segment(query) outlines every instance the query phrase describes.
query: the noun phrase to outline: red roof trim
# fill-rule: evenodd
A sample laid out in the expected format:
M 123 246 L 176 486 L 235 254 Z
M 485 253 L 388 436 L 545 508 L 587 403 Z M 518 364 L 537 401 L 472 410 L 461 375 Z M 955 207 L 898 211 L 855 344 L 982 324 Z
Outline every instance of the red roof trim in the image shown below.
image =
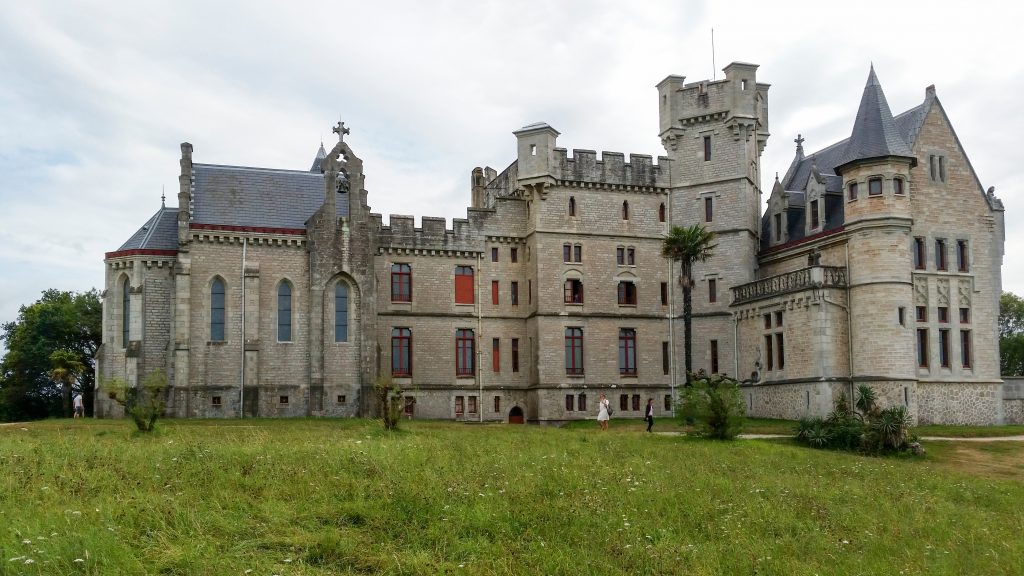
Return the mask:
M 787 242 L 783 244 L 775 246 L 762 250 L 759 254 L 763 256 L 784 250 L 808 242 L 844 231 L 845 225 L 834 229 L 821 232 L 814 235 Z
M 189 226 L 190 230 L 213 230 L 218 231 L 243 232 L 269 234 L 296 235 L 306 235 L 306 229 L 257 227 L 228 225 L 191 223 Z
M 127 249 L 129 250 L 124 250 L 105 253 L 105 259 L 145 255 L 152 256 L 165 256 L 174 257 L 178 254 L 177 250 L 153 249 Z

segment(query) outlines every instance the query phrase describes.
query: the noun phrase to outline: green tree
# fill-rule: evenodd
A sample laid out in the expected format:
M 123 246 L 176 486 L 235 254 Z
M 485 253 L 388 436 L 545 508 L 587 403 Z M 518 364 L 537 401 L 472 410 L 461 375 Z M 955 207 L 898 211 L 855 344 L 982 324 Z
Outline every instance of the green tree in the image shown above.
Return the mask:
M 148 374 L 143 380 L 140 386 L 127 386 L 121 379 L 114 379 L 104 386 L 110 398 L 125 408 L 125 414 L 131 418 L 138 431 L 142 433 L 154 432 L 157 419 L 162 416 L 166 405 L 167 385 L 167 378 L 159 368 Z
M 734 379 L 718 374 L 707 376 L 702 369 L 693 381 L 692 386 L 687 386 L 683 392 L 683 401 L 677 410 L 677 415 L 685 422 L 692 422 L 697 435 L 708 438 L 719 439 L 734 439 L 742 430 L 745 419 L 745 411 L 738 381 Z
M 49 373 L 52 379 L 60 384 L 62 388 L 62 399 L 63 417 L 72 417 L 72 387 L 80 379 L 85 367 L 78 357 L 77 352 L 70 350 L 56 350 L 50 356 L 52 367 Z
M 1000 341 L 1000 371 L 1003 376 L 1024 376 L 1024 299 L 1009 292 L 1003 292 L 1000 299 L 1000 310 L 998 322 Z
M 7 351 L 0 363 L 0 420 L 9 421 L 45 418 L 62 414 L 62 385 L 54 381 L 51 374 L 54 366 L 51 355 L 58 350 L 73 352 L 84 368 L 72 389 L 82 391 L 87 414 L 92 413 L 94 381 L 94 356 L 101 342 L 102 307 L 98 292 L 94 290 L 80 293 L 52 289 L 44 291 L 38 302 L 20 308 L 17 320 L 0 325 L 0 339 L 4 340 Z
M 713 233 L 699 224 L 687 227 L 672 226 L 663 241 L 662 251 L 664 256 L 680 263 L 680 274 L 679 281 L 683 291 L 684 344 L 686 381 L 688 386 L 692 378 L 692 309 L 693 267 L 696 262 L 704 262 L 711 256 L 715 247 Z

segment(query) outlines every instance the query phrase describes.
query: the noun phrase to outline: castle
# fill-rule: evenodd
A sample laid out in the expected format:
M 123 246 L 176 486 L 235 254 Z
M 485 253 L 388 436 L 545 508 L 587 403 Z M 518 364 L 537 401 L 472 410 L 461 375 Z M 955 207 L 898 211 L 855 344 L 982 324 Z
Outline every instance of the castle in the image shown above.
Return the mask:
M 405 390 L 404 411 L 413 418 L 552 423 L 595 416 L 599 393 L 607 394 L 620 417 L 640 417 L 648 398 L 654 398 L 658 414 L 669 414 L 682 376 L 683 327 L 678 266 L 660 254 L 668 227 L 701 224 L 717 234 L 712 258 L 694 269 L 693 332 L 694 369 L 737 376 L 751 416 L 794 418 L 829 413 L 839 395 L 865 382 L 877 391 L 882 405 L 904 405 L 916 422 L 991 424 L 1024 419 L 1019 404 L 1004 403 L 999 373 L 997 323 L 1004 226 L 1002 205 L 976 176 L 932 86 L 922 103 L 894 117 L 872 68 L 849 138 L 807 156 L 798 136 L 795 158 L 782 178 L 775 177 L 763 215 L 761 154 L 768 140 L 767 85 L 756 80 L 757 65 L 735 62 L 724 68 L 725 80 L 690 82 L 671 75 L 657 85 L 661 137 L 667 157 L 559 149 L 556 129 L 540 122 L 516 130 L 517 156 L 504 171 L 476 167 L 471 173 L 471 208 L 447 229 L 445 219 L 391 215 L 387 224 L 369 209 L 362 162 L 336 126 L 339 142 L 329 151 L 321 147 L 309 171 L 198 164 L 189 143 L 181 144 L 179 207 L 162 207 L 120 248 L 106 254 L 103 343 L 97 357 L 97 414 L 122 415 L 101 388 L 115 377 L 135 386 L 156 368 L 168 375 L 167 415 L 178 417 L 358 416 L 373 413 L 371 383 L 384 374 Z

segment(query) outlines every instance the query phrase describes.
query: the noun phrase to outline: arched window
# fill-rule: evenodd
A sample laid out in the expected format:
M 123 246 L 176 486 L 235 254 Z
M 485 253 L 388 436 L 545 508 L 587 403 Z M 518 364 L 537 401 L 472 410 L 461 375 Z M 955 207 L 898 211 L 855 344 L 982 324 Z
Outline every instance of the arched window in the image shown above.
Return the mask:
M 628 220 L 629 218 L 629 206 L 628 201 L 624 201 L 622 205 L 622 219 L 624 220 Z
M 130 325 L 131 321 L 130 308 L 130 281 L 128 277 L 125 277 L 122 286 L 122 347 L 126 348 L 130 340 Z
M 574 197 L 570 197 L 569 202 L 569 216 L 571 217 L 575 217 L 576 215 L 576 202 Z
M 342 282 L 337 282 L 335 289 L 335 342 L 348 342 L 348 318 L 349 296 L 348 286 Z
M 411 302 L 411 290 L 412 282 L 411 265 L 403 263 L 394 263 L 391 268 L 391 298 L 393 302 Z
M 659 207 L 659 222 L 665 222 L 666 220 L 666 207 L 664 203 L 661 203 Z
M 277 340 L 280 342 L 290 342 L 292 339 L 292 289 L 291 284 L 287 281 L 282 281 L 279 286 L 278 291 L 278 323 Z
M 219 278 L 215 278 L 212 283 L 210 292 L 211 296 L 211 312 L 210 335 L 211 341 L 225 341 L 225 288 L 223 280 Z

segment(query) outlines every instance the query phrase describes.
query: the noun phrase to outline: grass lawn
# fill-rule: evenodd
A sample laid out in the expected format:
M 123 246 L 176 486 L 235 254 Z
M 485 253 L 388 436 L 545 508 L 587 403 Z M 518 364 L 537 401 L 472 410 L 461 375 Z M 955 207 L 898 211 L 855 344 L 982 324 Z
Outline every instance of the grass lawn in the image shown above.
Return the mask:
M 613 420 L 613 429 L 547 427 L 407 422 L 399 433 L 385 433 L 378 423 L 360 420 L 163 421 L 158 436 L 132 435 L 127 422 L 62 420 L 0 427 L 0 574 L 171 574 L 252 575 L 401 574 L 949 574 L 1024 574 L 1024 444 L 927 443 L 927 458 L 873 458 L 801 448 L 786 440 L 719 442 L 645 434 L 640 426 Z M 675 425 L 665 418 L 656 425 L 664 430 Z

